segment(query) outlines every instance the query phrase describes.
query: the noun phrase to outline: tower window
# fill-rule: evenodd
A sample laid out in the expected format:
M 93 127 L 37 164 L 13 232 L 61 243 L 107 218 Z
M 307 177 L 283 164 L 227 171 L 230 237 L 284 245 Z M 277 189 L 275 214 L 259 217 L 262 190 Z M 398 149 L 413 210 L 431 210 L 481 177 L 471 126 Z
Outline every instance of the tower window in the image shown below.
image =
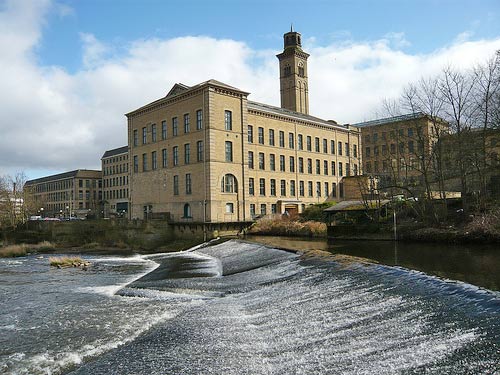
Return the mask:
M 284 71 L 284 76 L 290 76 L 291 74 L 291 67 L 289 66 L 285 66 Z
M 302 63 L 301 62 L 298 66 L 298 73 L 299 77 L 305 77 L 305 72 L 304 67 Z

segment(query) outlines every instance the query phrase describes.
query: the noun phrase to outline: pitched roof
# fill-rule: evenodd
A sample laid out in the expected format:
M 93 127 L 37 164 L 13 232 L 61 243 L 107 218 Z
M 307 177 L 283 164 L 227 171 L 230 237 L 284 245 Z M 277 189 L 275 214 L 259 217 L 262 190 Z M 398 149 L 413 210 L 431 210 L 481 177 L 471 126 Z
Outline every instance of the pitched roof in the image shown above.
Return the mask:
M 427 115 L 422 112 L 416 112 L 418 113 L 414 113 L 397 116 L 379 119 L 363 122 L 353 124 L 353 126 L 362 127 L 366 127 L 379 125 L 397 122 L 404 121 L 412 119 L 416 119 L 426 117 Z
M 338 124 L 332 120 L 326 120 L 322 119 L 306 114 L 279 107 L 277 107 L 266 104 L 250 101 L 248 101 L 248 109 L 250 109 L 265 112 L 297 119 L 331 127 L 340 128 L 346 130 L 347 126 Z
M 123 146 L 118 148 L 105 151 L 105 152 L 102 157 L 103 158 L 105 158 L 117 155 L 128 153 L 128 146 Z
M 98 170 L 76 169 L 78 170 L 76 170 L 70 171 L 57 174 L 26 181 L 25 185 L 31 185 L 39 183 L 48 182 L 58 180 L 75 177 L 81 171 L 97 172 L 101 172 L 102 171 Z

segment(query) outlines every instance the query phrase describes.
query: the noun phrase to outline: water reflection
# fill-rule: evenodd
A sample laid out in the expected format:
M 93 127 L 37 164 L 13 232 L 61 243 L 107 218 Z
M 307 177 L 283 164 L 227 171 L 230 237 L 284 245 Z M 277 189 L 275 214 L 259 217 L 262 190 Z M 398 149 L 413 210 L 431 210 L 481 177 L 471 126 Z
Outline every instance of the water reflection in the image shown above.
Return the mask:
M 325 250 L 333 253 L 366 258 L 386 265 L 399 266 L 420 271 L 443 278 L 464 281 L 471 284 L 493 290 L 500 291 L 500 250 L 498 245 L 456 245 L 437 243 L 412 243 L 381 241 L 340 241 L 336 240 L 330 241 L 318 239 L 302 239 L 286 237 L 282 238 L 277 237 L 251 236 L 249 240 L 267 244 L 277 247 L 300 250 Z

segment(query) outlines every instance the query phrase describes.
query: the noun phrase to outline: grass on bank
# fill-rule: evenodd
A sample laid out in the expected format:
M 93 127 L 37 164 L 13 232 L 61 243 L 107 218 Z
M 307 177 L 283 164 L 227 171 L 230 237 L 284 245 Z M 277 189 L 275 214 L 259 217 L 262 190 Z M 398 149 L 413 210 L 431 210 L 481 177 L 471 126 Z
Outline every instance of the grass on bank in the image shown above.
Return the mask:
M 53 250 L 55 247 L 55 245 L 47 241 L 42 242 L 37 244 L 27 244 L 9 245 L 0 248 L 0 257 L 17 257 L 24 256 L 31 252 L 36 252 L 40 251 L 40 252 Z
M 327 228 L 325 223 L 314 221 L 308 221 L 302 222 L 281 217 L 280 216 L 269 218 L 263 218 L 259 220 L 249 229 L 248 234 L 255 234 L 268 235 L 287 236 L 318 237 L 322 237 L 326 236 Z
M 79 257 L 71 256 L 60 256 L 56 257 L 49 257 L 49 260 L 50 266 L 61 268 L 64 267 L 83 267 L 83 268 L 87 267 L 91 264 L 90 263 L 83 260 Z

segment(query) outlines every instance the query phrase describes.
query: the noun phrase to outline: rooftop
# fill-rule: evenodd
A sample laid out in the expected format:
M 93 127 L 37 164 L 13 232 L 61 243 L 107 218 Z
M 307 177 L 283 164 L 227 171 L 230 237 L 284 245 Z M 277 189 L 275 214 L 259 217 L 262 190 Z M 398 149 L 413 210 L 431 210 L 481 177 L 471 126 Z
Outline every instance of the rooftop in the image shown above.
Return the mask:
M 62 173 L 44 177 L 36 179 L 26 181 L 25 185 L 31 185 L 40 183 L 53 181 L 58 180 L 75 177 L 77 176 L 79 172 L 95 172 L 102 173 L 100 172 L 102 171 L 98 170 L 77 169 L 77 170 L 70 171 Z
M 379 125 L 386 124 L 414 119 L 422 118 L 427 116 L 422 112 L 418 112 L 414 113 L 408 114 L 403 115 L 385 118 L 368 121 L 354 124 L 351 125 L 358 127 L 367 127 Z
M 128 146 L 124 146 L 110 150 L 105 151 L 105 152 L 102 157 L 103 158 L 105 158 L 117 155 L 124 154 L 128 153 Z

